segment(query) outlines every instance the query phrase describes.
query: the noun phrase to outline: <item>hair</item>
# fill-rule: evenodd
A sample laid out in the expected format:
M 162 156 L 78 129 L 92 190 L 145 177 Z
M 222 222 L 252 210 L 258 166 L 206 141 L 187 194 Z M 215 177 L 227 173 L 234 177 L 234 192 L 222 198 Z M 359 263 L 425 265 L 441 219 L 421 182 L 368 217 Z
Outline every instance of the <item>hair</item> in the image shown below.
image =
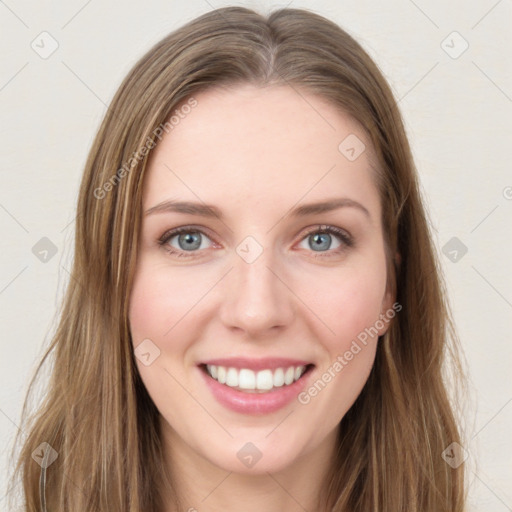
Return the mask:
M 73 263 L 55 333 L 31 380 L 22 411 L 26 435 L 14 472 L 21 479 L 25 512 L 44 510 L 163 512 L 163 488 L 173 484 L 166 475 L 158 418 L 159 413 L 146 390 L 136 369 L 127 313 L 140 233 L 143 182 L 149 154 L 139 149 L 154 147 L 175 108 L 205 89 L 251 84 L 258 87 L 287 86 L 325 99 L 340 112 L 357 120 L 369 137 L 378 162 L 375 180 L 381 199 L 388 283 L 402 309 L 378 343 L 374 364 L 363 390 L 339 424 L 337 447 L 321 499 L 332 512 L 463 512 L 466 498 L 464 464 L 452 469 L 440 455 L 453 441 L 462 444 L 454 400 L 450 400 L 448 380 L 461 384 L 464 373 L 447 295 L 404 125 L 393 94 L 381 71 L 357 41 L 335 23 L 304 9 L 279 9 L 265 16 L 243 7 L 226 7 L 204 14 L 169 34 L 139 59 L 119 87 L 103 119 L 86 161 L 78 198 Z M 43 401 L 27 419 L 28 398 L 44 363 L 51 353 L 53 366 Z M 44 469 L 31 455 L 42 448 L 51 460 L 49 448 L 47 442 L 59 457 Z

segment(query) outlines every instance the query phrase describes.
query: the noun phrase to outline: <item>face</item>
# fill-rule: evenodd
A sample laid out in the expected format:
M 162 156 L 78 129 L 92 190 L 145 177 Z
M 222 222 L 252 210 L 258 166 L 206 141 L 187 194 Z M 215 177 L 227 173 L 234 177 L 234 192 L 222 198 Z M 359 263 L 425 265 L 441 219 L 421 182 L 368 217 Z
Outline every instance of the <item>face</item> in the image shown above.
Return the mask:
M 130 298 L 129 320 L 138 369 L 148 392 L 161 414 L 161 423 L 167 444 L 209 465 L 228 471 L 250 474 L 279 471 L 319 453 L 327 444 L 331 451 L 336 427 L 362 390 L 373 364 L 378 337 L 386 332 L 392 300 L 386 289 L 386 264 L 379 195 L 374 180 L 371 145 L 362 128 L 319 97 L 286 87 L 261 88 L 238 86 L 229 90 L 211 90 L 195 95 L 197 103 L 153 149 L 145 177 L 142 228 L 135 279 Z M 334 208 L 305 208 L 305 204 L 336 203 Z M 176 204 L 194 202 L 199 208 Z

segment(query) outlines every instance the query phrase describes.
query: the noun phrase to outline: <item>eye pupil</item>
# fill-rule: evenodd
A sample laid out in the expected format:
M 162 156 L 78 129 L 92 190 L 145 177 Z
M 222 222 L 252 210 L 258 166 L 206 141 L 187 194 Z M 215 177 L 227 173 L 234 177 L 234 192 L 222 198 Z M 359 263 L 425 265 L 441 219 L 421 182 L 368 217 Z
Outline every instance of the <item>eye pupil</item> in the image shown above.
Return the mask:
M 310 250 L 319 253 L 325 253 L 325 256 L 341 253 L 341 249 L 352 246 L 352 242 L 344 236 L 341 230 L 327 226 L 318 226 L 317 231 L 310 231 L 309 235 L 303 238 L 303 243 L 307 242 Z M 161 245 L 169 246 L 166 250 L 173 255 L 182 256 L 186 256 L 186 253 L 198 252 L 201 248 L 203 235 L 208 239 L 209 237 L 200 230 L 186 227 L 174 229 L 170 234 L 163 235 L 159 241 Z M 331 246 L 333 236 L 340 239 L 342 248 L 332 252 Z M 176 240 L 177 237 L 178 243 L 177 250 L 172 249 L 173 245 L 172 240 Z
M 326 233 L 322 233 L 318 234 L 318 233 L 313 235 L 314 245 L 314 247 L 318 248 L 327 249 L 329 248 L 330 236 L 330 235 Z M 324 246 L 322 247 L 322 244 L 326 239 L 324 238 L 323 242 L 319 237 L 327 237 L 327 243 L 323 244 Z
M 201 244 L 199 235 L 201 234 L 196 232 L 195 232 L 191 232 L 189 233 L 180 235 L 178 238 L 179 245 L 185 250 L 193 250 L 199 248 Z M 193 243 L 193 246 L 187 245 L 189 246 L 182 247 L 182 242 L 186 242 L 186 244 Z M 196 242 L 194 245 L 194 241 Z M 194 234 L 189 234 L 192 233 Z

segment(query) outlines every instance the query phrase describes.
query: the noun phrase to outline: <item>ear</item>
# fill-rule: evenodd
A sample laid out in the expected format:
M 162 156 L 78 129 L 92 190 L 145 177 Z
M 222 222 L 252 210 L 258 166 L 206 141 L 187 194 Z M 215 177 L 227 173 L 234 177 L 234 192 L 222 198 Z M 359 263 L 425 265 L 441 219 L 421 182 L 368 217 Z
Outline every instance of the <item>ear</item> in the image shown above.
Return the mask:
M 396 252 L 394 259 L 395 267 L 398 270 L 401 264 L 402 260 L 401 255 L 398 253 L 400 252 Z
M 381 310 L 378 321 L 375 323 L 378 328 L 378 337 L 383 336 L 387 331 L 391 323 L 392 318 L 395 316 L 396 312 L 393 306 L 394 302 L 394 295 L 387 291 L 383 299 L 382 304 Z
M 402 309 L 401 305 L 396 303 L 396 296 L 389 288 L 386 292 L 382 301 L 378 325 L 380 328 L 378 330 L 378 337 L 383 336 L 387 331 L 392 323 L 392 319 L 396 316 L 396 313 Z M 394 259 L 395 269 L 398 270 L 401 262 L 401 255 L 397 252 Z

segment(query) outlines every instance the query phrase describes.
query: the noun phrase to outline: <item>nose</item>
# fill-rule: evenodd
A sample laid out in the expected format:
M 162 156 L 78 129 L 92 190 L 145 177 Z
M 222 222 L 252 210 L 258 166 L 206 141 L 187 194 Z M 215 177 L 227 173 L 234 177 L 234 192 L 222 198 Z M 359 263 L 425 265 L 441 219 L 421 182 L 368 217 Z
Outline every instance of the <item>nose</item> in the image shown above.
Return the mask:
M 233 254 L 234 267 L 229 273 L 224 281 L 223 297 L 220 309 L 220 316 L 223 323 L 228 329 L 242 331 L 250 338 L 264 337 L 273 331 L 280 330 L 291 324 L 294 314 L 293 294 L 285 276 L 279 271 L 280 267 L 272 257 L 270 250 L 265 249 L 256 260 L 249 263 L 236 253 Z

